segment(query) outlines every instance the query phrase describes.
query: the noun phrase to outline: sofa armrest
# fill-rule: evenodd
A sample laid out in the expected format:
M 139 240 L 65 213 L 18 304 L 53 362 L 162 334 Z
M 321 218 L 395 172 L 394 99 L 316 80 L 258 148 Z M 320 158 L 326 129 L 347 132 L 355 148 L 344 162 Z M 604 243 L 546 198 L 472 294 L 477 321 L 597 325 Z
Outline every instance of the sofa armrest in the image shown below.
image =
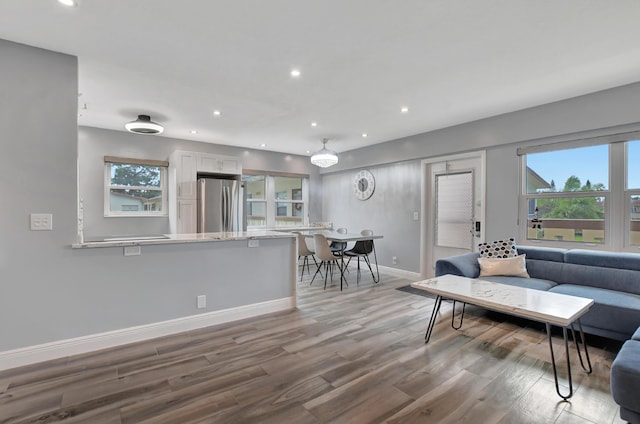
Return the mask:
M 477 278 L 480 273 L 480 268 L 477 260 L 480 255 L 474 252 L 465 254 L 453 256 L 448 258 L 440 259 L 436 261 L 435 271 L 435 275 L 438 276 L 449 274 L 472 278 Z

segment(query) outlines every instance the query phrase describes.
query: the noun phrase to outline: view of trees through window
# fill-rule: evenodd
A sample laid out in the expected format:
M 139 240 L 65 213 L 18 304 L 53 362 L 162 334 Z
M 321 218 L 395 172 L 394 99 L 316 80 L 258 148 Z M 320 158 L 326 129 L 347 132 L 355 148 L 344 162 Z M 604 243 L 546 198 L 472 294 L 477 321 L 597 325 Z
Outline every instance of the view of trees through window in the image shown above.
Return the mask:
M 595 243 L 605 243 L 605 208 L 608 195 L 608 145 L 586 147 L 530 154 L 526 155 L 526 191 L 528 195 L 528 223 L 527 239 L 554 240 Z
M 163 211 L 164 198 L 163 181 L 163 167 L 137 164 L 119 163 L 107 163 L 108 183 L 108 206 L 107 215 L 122 213 L 131 214 L 155 212 Z
M 623 141 L 607 144 L 530 153 L 524 154 L 525 186 L 521 204 L 525 207 L 527 224 L 526 237 L 530 240 L 565 241 L 604 245 L 618 248 L 640 246 L 640 166 L 640 140 Z M 612 235 L 607 234 L 607 228 L 615 229 Z M 612 193 L 625 193 L 622 197 Z M 617 234 L 624 234 L 623 239 Z

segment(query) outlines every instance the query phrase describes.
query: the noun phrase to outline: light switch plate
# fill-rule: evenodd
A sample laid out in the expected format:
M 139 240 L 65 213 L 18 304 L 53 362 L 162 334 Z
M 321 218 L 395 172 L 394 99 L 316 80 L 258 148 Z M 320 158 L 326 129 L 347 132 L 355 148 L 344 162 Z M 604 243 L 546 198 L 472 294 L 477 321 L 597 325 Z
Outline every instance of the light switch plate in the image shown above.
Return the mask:
M 418 221 L 419 219 L 419 213 L 418 211 L 414 211 L 413 214 L 413 220 Z
M 33 231 L 52 231 L 52 214 L 37 214 L 33 213 L 35 214 L 30 214 L 30 229 Z

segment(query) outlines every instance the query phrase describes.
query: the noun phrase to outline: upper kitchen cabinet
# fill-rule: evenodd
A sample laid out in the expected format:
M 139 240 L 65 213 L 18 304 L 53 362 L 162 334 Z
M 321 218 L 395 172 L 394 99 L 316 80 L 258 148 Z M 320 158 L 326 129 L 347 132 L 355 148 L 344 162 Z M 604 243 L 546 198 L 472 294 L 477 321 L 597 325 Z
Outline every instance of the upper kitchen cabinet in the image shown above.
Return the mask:
M 214 155 L 198 153 L 197 158 L 197 173 L 204 173 L 225 174 L 240 175 L 242 172 L 241 160 L 237 157 Z

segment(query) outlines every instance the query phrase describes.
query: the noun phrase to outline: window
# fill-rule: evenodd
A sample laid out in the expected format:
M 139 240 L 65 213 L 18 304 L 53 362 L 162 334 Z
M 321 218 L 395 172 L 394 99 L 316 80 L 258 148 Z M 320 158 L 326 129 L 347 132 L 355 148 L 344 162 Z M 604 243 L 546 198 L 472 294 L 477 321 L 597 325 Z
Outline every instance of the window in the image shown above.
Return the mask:
M 246 195 L 246 216 L 248 229 L 272 227 L 297 227 L 307 225 L 307 218 L 306 207 L 308 196 L 308 178 L 304 176 L 249 174 L 243 176 Z
M 564 247 L 581 246 L 598 246 L 611 249 L 629 249 L 640 244 L 640 170 L 633 165 L 640 162 L 640 141 L 632 141 L 611 139 L 607 140 L 588 139 L 568 143 L 560 146 L 542 146 L 522 149 L 523 181 L 520 207 L 522 221 L 527 223 L 523 236 L 527 240 L 553 245 L 558 244 Z
M 168 163 L 163 161 L 150 161 L 135 159 L 105 157 L 105 198 L 104 202 L 105 216 L 117 217 L 122 216 L 167 216 L 167 202 L 166 179 Z
M 526 167 L 525 182 L 528 221 L 527 240 L 556 240 L 602 244 L 605 240 L 605 205 L 608 195 L 608 145 L 600 145 L 530 154 L 525 156 Z
M 266 180 L 264 175 L 243 175 L 244 187 L 246 195 L 246 219 L 248 228 L 265 227 L 267 222 L 266 209 L 267 204 L 265 195 L 266 189 Z
M 627 232 L 630 246 L 640 246 L 640 165 L 640 141 L 632 141 L 627 144 L 627 158 L 626 165 L 627 173 L 626 190 L 625 197 L 628 202 L 628 210 L 631 212 L 627 223 L 628 227 Z

